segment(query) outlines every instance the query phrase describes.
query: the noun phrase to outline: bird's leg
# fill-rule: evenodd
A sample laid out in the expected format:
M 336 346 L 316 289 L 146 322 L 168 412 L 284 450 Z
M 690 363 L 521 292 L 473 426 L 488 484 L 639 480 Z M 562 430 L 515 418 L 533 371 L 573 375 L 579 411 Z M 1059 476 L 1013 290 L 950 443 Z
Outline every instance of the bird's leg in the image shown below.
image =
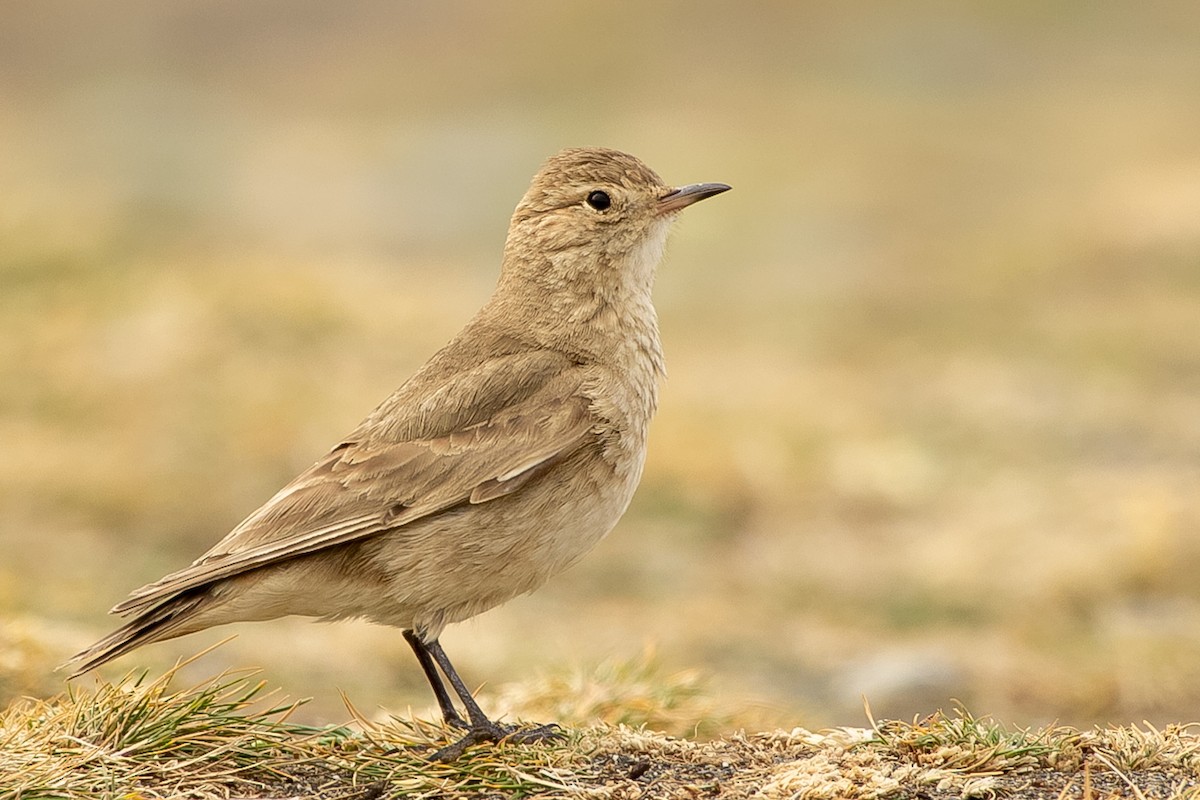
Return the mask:
M 516 725 L 504 725 L 491 721 L 483 712 L 457 673 L 438 641 L 434 641 L 423 645 L 445 675 L 463 703 L 468 715 L 470 726 L 467 733 L 459 740 L 435 752 L 431 759 L 439 761 L 453 761 L 460 757 L 469 746 L 484 742 L 497 742 L 507 738 L 521 743 L 561 737 L 556 725 L 546 725 L 519 732 Z
M 404 630 L 403 635 L 413 651 L 433 691 L 442 714 L 444 722 L 449 726 L 461 729 L 466 729 L 470 727 L 458 712 L 438 673 L 433 659 L 430 654 L 428 649 L 413 630 Z

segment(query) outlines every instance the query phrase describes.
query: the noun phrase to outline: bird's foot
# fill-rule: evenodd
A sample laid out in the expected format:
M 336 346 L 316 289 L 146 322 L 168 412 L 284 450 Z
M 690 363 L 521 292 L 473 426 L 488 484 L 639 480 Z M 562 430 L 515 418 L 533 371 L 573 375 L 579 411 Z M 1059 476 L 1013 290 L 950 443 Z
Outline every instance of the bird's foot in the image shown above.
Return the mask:
M 458 740 L 438 750 L 429 759 L 434 761 L 449 762 L 459 759 L 469 747 L 486 742 L 498 743 L 504 741 L 523 744 L 565 738 L 558 725 L 550 724 L 523 729 L 516 725 L 508 725 L 488 721 L 477 724 L 470 725 L 465 735 Z
M 466 731 L 471 729 L 471 725 L 458 714 L 451 715 L 445 715 L 443 718 L 444 723 L 447 727 L 459 730 Z

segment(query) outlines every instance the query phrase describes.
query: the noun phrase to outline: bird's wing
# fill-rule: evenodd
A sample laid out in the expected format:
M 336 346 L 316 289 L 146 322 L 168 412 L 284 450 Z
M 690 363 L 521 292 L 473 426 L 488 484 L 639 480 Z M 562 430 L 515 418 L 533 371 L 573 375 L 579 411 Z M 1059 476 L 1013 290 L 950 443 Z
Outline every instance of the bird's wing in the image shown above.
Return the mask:
M 368 437 L 344 442 L 290 483 L 194 564 L 135 591 L 112 611 L 121 614 L 142 611 L 186 591 L 263 566 L 385 532 L 462 503 L 483 503 L 513 492 L 546 467 L 580 447 L 593 433 L 589 404 L 574 381 L 557 380 L 518 402 L 495 411 L 489 418 L 443 435 L 405 441 L 379 442 Z

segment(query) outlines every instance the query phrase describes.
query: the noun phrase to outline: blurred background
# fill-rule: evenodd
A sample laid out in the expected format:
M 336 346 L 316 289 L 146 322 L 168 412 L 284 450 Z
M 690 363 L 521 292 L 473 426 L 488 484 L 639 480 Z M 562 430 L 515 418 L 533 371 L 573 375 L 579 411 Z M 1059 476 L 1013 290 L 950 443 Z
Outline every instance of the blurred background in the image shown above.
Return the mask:
M 619 672 L 695 676 L 731 724 L 862 725 L 864 693 L 877 716 L 913 717 L 958 702 L 1016 724 L 1192 721 L 1200 716 L 1200 14 L 1196 3 L 912 3 L 866 7 L 835 3 L 577 2 L 265 2 L 5 3 L 0 48 L 0 699 L 62 690 L 49 668 L 114 625 L 104 612 L 130 590 L 192 560 L 350 429 L 468 319 L 493 287 L 509 214 L 542 160 L 564 146 L 605 145 L 636 153 L 670 182 L 724 181 L 736 189 L 682 216 L 656 290 L 669 371 L 641 490 L 620 526 L 588 559 L 538 592 L 450 630 L 442 640 L 469 683 L 506 697 L 562 678 Z M 399 633 L 361 623 L 318 625 L 293 620 L 225 629 L 147 648 L 102 670 L 160 669 L 234 632 L 239 637 L 191 667 L 195 675 L 255 664 L 293 696 L 313 696 L 309 719 L 341 721 L 340 687 L 363 709 L 427 710 L 428 690 Z

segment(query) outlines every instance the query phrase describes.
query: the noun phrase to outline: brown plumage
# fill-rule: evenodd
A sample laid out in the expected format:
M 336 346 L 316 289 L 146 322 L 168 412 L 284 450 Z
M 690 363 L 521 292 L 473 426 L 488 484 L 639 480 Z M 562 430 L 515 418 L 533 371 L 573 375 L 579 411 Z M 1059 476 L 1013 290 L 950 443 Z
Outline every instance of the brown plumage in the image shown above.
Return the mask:
M 565 150 L 546 161 L 513 214 L 497 290 L 465 328 L 343 440 L 194 563 L 132 593 L 112 610 L 131 621 L 68 662 L 76 675 L 145 644 L 232 622 L 299 614 L 326 619 L 361 617 L 402 628 L 425 670 L 448 723 L 471 728 L 466 737 L 437 755 L 452 758 L 470 743 L 512 733 L 486 720 L 436 643 L 443 628 L 533 589 L 583 555 L 613 527 L 630 500 L 642 471 L 648 423 L 655 410 L 663 360 L 650 292 L 671 221 L 679 209 L 730 188 L 721 184 L 697 184 L 673 190 L 635 157 L 608 149 Z M 432 664 L 440 666 L 468 709 L 469 726 L 459 717 Z

